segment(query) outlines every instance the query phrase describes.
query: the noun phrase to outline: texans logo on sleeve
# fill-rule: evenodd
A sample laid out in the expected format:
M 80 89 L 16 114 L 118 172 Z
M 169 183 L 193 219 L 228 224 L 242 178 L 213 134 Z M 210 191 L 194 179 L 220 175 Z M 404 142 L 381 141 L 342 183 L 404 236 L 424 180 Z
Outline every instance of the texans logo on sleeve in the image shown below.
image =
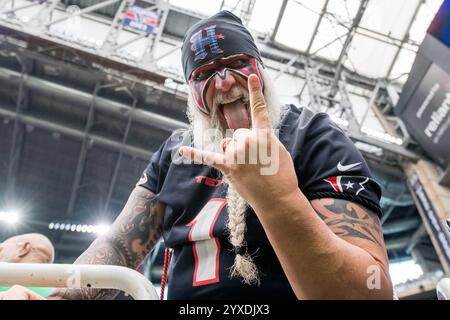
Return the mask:
M 366 190 L 364 185 L 369 181 L 369 177 L 359 176 L 335 176 L 324 179 L 323 180 L 329 184 L 335 192 L 346 193 L 351 193 L 357 196 L 363 191 Z

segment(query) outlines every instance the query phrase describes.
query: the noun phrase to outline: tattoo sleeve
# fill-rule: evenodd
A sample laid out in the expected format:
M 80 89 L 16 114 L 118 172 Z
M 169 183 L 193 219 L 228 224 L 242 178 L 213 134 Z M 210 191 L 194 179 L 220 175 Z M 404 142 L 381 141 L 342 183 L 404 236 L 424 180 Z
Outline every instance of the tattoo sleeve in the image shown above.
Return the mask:
M 354 203 L 347 200 L 327 198 L 315 200 L 312 204 L 317 213 L 321 218 L 330 228 L 335 234 L 346 240 L 356 240 L 361 239 L 369 241 L 383 248 L 384 246 L 382 231 L 378 216 L 374 213 Z
M 158 201 L 153 193 L 142 187 L 136 187 L 131 194 L 124 208 L 112 226 L 108 233 L 96 239 L 86 251 L 76 260 L 75 264 L 92 264 L 115 265 L 128 267 L 134 269 L 141 263 L 161 236 L 164 211 L 164 206 Z M 106 289 L 82 288 L 84 289 L 59 289 L 51 296 L 54 298 L 81 300 L 113 299 L 119 292 L 118 290 Z

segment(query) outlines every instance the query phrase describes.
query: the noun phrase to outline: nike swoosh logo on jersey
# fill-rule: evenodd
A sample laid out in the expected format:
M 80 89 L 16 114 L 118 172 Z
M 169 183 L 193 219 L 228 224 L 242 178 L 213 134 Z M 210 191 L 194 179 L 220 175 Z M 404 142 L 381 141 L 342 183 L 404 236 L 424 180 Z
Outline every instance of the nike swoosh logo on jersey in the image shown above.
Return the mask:
M 361 162 L 356 163 L 347 165 L 343 165 L 339 162 L 337 166 L 337 169 L 342 172 L 347 171 L 361 164 Z

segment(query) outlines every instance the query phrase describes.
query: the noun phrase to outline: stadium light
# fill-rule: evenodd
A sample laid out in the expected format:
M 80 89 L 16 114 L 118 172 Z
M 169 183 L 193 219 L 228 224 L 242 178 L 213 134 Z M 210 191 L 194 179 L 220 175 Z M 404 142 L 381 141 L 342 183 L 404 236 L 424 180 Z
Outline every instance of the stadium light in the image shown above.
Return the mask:
M 12 211 L 0 211 L 0 222 L 4 222 L 12 225 L 17 223 L 20 219 L 20 215 L 16 212 Z
M 86 233 L 94 233 L 100 235 L 104 234 L 109 231 L 110 226 L 106 224 L 90 225 L 73 224 L 54 222 L 50 222 L 48 226 L 49 229 L 52 230 L 71 232 Z
M 98 226 L 94 226 L 94 230 L 93 230 L 95 234 L 101 235 L 107 233 L 109 230 L 110 226 L 106 225 L 96 225 Z

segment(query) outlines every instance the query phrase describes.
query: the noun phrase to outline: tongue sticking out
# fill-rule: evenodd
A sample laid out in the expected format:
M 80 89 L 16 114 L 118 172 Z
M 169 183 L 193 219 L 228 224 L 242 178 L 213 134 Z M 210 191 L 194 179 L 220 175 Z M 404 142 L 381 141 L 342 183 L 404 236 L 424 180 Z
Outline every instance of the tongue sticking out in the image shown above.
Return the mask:
M 250 128 L 250 121 L 246 106 L 241 99 L 239 99 L 231 103 L 223 104 L 222 111 L 228 126 L 231 129 L 246 128 Z

